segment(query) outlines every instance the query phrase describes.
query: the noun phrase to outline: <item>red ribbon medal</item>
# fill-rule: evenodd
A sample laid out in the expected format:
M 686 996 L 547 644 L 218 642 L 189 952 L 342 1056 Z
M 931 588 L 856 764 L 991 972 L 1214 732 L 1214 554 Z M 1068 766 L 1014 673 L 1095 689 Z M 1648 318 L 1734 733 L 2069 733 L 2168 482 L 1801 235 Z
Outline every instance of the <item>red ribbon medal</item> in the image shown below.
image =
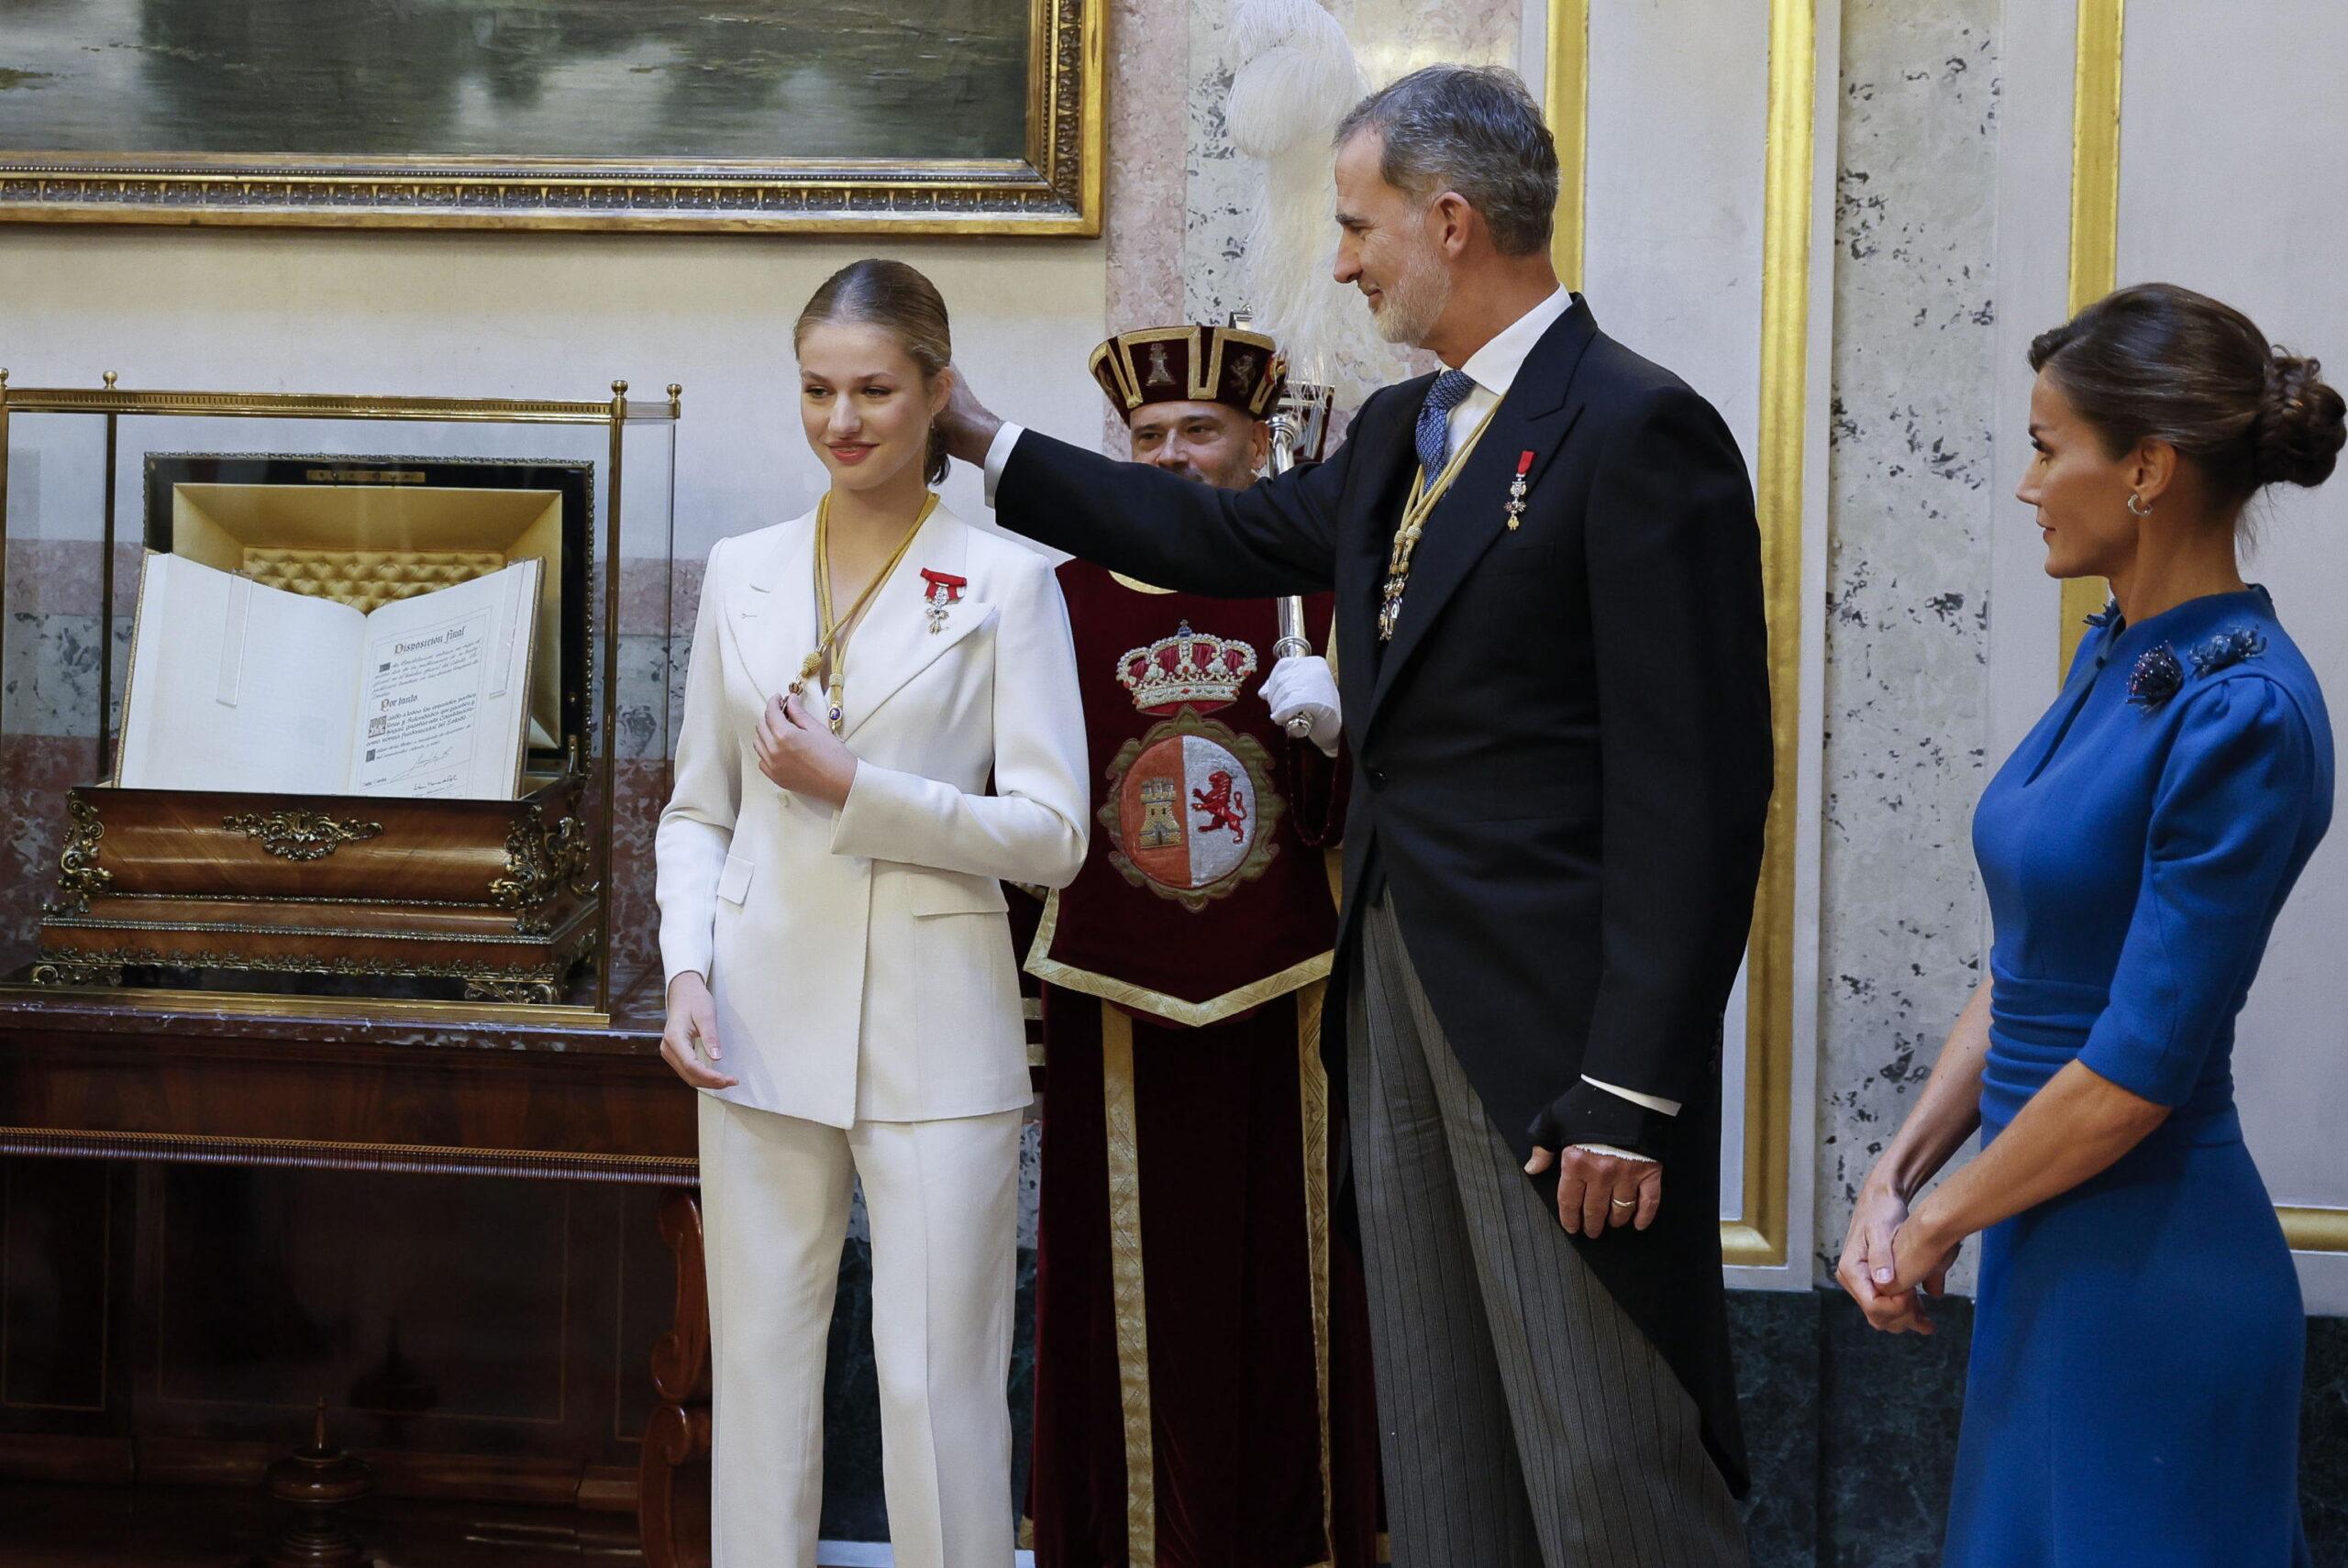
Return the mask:
M 968 584 L 967 578 L 921 568 L 920 574 L 926 585 L 924 598 L 929 630 L 934 635 L 944 629 L 949 607 L 958 602 Z
M 1536 455 L 1533 450 L 1525 450 L 1521 453 L 1515 474 L 1511 483 L 1508 500 L 1505 506 L 1507 529 L 1516 531 L 1525 505 L 1524 499 L 1527 487 L 1527 476 Z

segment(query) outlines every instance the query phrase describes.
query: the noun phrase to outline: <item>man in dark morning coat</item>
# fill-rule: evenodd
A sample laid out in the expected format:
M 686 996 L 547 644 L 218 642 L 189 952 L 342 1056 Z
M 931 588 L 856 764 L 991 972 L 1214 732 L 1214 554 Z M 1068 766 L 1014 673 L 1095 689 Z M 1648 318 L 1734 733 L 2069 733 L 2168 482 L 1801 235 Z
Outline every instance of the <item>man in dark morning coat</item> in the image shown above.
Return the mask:
M 1758 534 L 1746 472 L 1730 433 L 1703 397 L 1600 333 L 1587 303 L 1559 289 L 1546 255 L 1558 178 L 1554 145 L 1522 83 L 1504 71 L 1436 65 L 1371 94 L 1336 134 L 1337 282 L 1361 288 L 1385 337 L 1431 350 L 1446 369 L 1374 393 L 1329 461 L 1234 493 L 1119 463 L 999 421 L 964 387 L 941 423 L 955 455 L 984 463 L 1002 525 L 1144 580 L 1198 593 L 1255 597 L 1334 589 L 1345 723 L 1356 761 L 1338 957 L 1348 1003 L 1324 1043 L 1349 1096 L 1351 1175 L 1363 1232 L 1394 1560 L 1399 1565 L 1743 1564 L 1746 1551 L 1733 1499 L 1747 1485 L 1725 1327 L 1717 1219 L 1722 1019 L 1749 929 L 1772 771 Z

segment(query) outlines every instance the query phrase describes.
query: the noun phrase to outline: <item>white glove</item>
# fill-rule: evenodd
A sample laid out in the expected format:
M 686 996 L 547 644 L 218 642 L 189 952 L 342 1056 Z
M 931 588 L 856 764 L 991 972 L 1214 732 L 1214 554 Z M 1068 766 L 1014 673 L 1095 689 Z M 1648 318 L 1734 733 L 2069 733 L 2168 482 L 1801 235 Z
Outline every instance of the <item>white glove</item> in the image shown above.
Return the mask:
M 1326 659 L 1321 657 L 1298 656 L 1279 660 L 1263 681 L 1260 691 L 1274 722 L 1285 729 L 1292 718 L 1302 714 L 1310 720 L 1309 738 L 1326 756 L 1335 756 L 1342 730 L 1339 691 Z

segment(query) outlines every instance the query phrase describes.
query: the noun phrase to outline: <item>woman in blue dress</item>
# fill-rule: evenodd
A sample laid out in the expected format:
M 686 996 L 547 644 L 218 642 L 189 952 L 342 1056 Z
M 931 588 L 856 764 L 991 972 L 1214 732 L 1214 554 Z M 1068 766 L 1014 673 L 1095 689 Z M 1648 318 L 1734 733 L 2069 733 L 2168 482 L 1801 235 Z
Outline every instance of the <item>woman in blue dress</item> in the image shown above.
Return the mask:
M 2108 577 L 2114 601 L 2091 624 L 2059 699 L 1999 772 L 1978 804 L 1973 837 L 1996 928 L 1988 979 L 1964 1010 L 1917 1104 L 1864 1185 L 1837 1275 L 1878 1329 L 1931 1332 L 1928 1308 L 1965 1236 L 1984 1232 L 1973 1347 L 1944 1562 L 1955 1568 L 2085 1568 L 2306 1564 L 2296 1477 L 2305 1321 L 2293 1264 L 2232 1102 L 2232 1031 L 2278 911 L 2329 823 L 2333 793 L 2332 734 L 2319 686 L 2265 591 L 2241 579 L 2235 548 L 2246 503 L 2269 482 L 2321 483 L 2343 444 L 2343 403 L 2309 360 L 2279 353 L 2242 313 L 2184 289 L 2155 284 L 2116 293 L 2032 344 L 2032 462 L 2018 496 L 2036 510 L 2053 577 Z M 1920 1201 L 1914 1196 L 1978 1127 L 1981 1154 Z

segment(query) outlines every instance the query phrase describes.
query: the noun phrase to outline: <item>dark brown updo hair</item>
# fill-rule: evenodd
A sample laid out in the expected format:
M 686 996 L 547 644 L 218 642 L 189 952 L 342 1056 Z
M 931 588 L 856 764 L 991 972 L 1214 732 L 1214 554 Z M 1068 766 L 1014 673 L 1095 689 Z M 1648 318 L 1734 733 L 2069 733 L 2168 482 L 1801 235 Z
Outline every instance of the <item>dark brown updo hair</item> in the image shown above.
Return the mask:
M 800 314 L 792 332 L 795 353 L 810 327 L 829 323 L 862 323 L 879 326 L 894 334 L 928 384 L 951 363 L 952 354 L 947 312 L 937 289 L 921 271 L 901 261 L 866 258 L 839 270 L 821 285 Z M 944 480 L 951 465 L 943 437 L 934 425 L 928 436 L 925 475 L 927 484 L 936 485 Z
M 2210 297 L 2173 284 L 2152 283 L 2120 289 L 2032 342 L 2028 362 L 2047 375 L 2117 458 L 2148 437 L 2166 441 L 2198 466 L 2219 495 L 2237 504 L 2276 481 L 2314 487 L 2331 476 L 2348 433 L 2348 403 L 2321 379 L 2320 362 L 2276 349 L 2246 315 Z

